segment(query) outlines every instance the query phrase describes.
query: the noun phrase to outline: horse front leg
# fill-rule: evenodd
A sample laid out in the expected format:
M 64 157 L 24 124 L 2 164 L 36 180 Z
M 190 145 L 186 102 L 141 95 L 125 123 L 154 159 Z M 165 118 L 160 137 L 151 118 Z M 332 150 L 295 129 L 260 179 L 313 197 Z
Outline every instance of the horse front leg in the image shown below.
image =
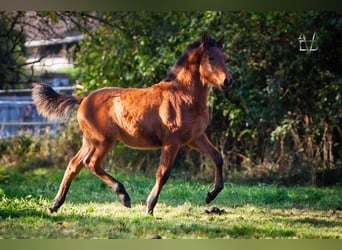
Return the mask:
M 160 164 L 156 175 L 156 182 L 148 197 L 146 202 L 147 206 L 147 213 L 151 215 L 153 215 L 153 211 L 159 197 L 159 195 L 163 186 L 167 181 L 170 175 L 173 162 L 174 162 L 176 156 L 179 149 L 179 146 L 171 145 L 165 145 L 162 149 Z
M 213 200 L 215 199 L 219 192 L 221 192 L 224 187 L 223 176 L 223 160 L 221 154 L 216 148 L 209 140 L 205 134 L 204 134 L 198 138 L 190 143 L 189 146 L 195 149 L 201 153 L 207 155 L 209 155 L 214 162 L 216 167 L 215 170 L 215 175 L 214 188 L 210 191 L 207 194 L 206 199 L 206 203 L 208 204 Z

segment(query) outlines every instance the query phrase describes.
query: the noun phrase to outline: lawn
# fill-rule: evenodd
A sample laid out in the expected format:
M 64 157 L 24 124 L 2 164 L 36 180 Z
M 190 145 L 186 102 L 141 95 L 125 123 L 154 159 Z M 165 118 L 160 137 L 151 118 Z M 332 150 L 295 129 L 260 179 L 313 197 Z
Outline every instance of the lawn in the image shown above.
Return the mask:
M 342 238 L 342 186 L 324 188 L 304 187 L 294 187 L 288 188 L 280 186 L 259 184 L 253 186 L 237 185 L 226 183 L 225 188 L 211 205 L 205 205 L 205 196 L 212 184 L 192 181 L 188 182 L 172 177 L 163 189 L 153 217 L 145 214 L 145 201 L 154 183 L 154 178 L 140 174 L 129 175 L 125 174 L 115 175 L 125 186 L 132 199 L 132 208 L 128 209 L 121 205 L 116 195 L 101 181 L 86 170 L 76 177 L 70 188 L 66 202 L 56 214 L 50 215 L 47 210 L 58 188 L 63 172 L 59 170 L 48 168 L 41 168 L 20 173 L 15 171 L 0 172 L 0 238 L 9 238 L 20 239 L 24 238 L 61 239 L 69 238 L 76 239 L 98 238 L 103 239 L 148 239 L 160 237 L 164 239 L 224 239 L 235 238 L 242 239 L 271 238 L 338 239 Z

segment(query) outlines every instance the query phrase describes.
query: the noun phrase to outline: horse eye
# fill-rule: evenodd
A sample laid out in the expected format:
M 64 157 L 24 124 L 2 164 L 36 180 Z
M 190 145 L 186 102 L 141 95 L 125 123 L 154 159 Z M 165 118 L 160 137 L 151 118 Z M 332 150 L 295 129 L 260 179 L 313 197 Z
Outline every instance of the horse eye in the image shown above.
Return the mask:
M 213 62 L 214 61 L 214 57 L 212 56 L 208 56 L 208 58 L 209 62 Z

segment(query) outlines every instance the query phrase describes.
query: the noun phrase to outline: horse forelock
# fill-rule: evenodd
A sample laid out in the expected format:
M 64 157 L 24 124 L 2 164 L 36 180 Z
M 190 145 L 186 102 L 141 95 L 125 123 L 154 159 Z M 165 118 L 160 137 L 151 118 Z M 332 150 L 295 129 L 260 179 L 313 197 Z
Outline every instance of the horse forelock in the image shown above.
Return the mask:
M 201 47 L 202 41 L 201 39 L 198 39 L 187 46 L 183 54 L 179 57 L 177 61 L 173 66 L 168 74 L 164 79 L 164 81 L 171 81 L 175 79 L 176 78 L 175 71 L 180 67 L 186 66 L 187 60 L 187 59 L 192 51 L 197 49 Z M 218 46 L 217 42 L 213 37 L 209 36 L 207 36 L 207 38 L 205 42 L 206 48 L 212 47 L 216 47 Z
M 187 61 L 184 59 L 188 58 L 189 54 L 194 50 L 199 49 L 202 44 L 203 41 L 199 39 L 200 40 L 197 40 L 188 45 L 184 52 L 178 59 L 175 65 L 182 65 Z M 206 48 L 212 47 L 216 47 L 218 46 L 217 42 L 213 37 L 209 36 L 207 36 L 205 43 Z

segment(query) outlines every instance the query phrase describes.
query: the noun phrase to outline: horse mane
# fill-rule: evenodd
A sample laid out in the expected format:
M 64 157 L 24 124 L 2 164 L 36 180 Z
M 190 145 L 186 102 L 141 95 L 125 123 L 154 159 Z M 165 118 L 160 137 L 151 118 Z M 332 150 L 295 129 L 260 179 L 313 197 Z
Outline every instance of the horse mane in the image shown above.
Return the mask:
M 174 73 L 178 67 L 183 67 L 191 51 L 195 49 L 198 49 L 202 43 L 202 39 L 198 39 L 187 46 L 184 52 L 178 59 L 174 65 L 172 66 L 171 70 L 163 80 L 164 81 L 168 82 L 173 80 L 175 79 L 175 75 Z M 206 37 L 206 46 L 209 47 L 216 47 L 217 45 L 217 41 L 212 37 L 208 35 Z

